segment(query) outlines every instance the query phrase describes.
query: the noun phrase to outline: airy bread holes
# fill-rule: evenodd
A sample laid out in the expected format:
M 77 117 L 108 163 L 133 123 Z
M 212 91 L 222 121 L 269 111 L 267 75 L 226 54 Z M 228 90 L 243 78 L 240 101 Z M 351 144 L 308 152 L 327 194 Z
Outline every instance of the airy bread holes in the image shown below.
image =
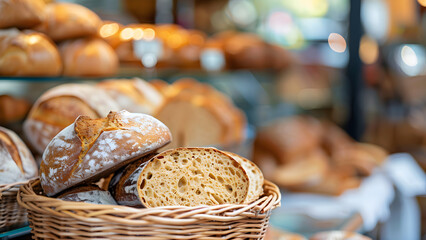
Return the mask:
M 216 180 L 216 177 L 211 173 L 209 173 L 209 177 L 215 180 Z
M 233 190 L 232 186 L 228 185 L 225 186 L 228 192 L 231 193 L 233 192 Z
M 150 172 L 148 172 L 147 177 L 148 180 L 152 178 L 153 174 Z
M 140 184 L 140 189 L 143 189 L 145 187 L 146 183 L 145 179 L 143 179 L 141 185 Z

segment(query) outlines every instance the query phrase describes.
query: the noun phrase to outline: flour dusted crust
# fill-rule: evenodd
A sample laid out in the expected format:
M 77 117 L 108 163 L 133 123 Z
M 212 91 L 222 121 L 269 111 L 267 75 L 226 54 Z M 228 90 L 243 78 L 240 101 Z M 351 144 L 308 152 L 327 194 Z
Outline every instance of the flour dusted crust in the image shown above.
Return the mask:
M 71 3 L 51 3 L 46 5 L 45 10 L 45 20 L 34 28 L 36 30 L 44 33 L 55 41 L 59 41 L 74 38 L 90 36 L 96 35 L 98 29 L 102 23 L 100 19 L 94 12 L 83 6 Z
M 249 178 L 249 182 L 250 182 L 248 193 L 246 198 L 243 203 L 250 203 L 258 199 L 263 194 L 263 190 L 264 178 L 262 173 L 260 169 L 251 161 L 245 158 L 234 153 L 228 152 L 224 152 L 226 153 L 232 157 L 238 162 L 239 162 L 246 172 Z
M 5 184 L 17 182 L 22 181 L 36 177 L 38 173 L 36 163 L 31 153 L 19 137 L 12 131 L 2 127 L 0 127 L 0 184 Z
M 120 110 L 118 104 L 103 90 L 88 84 L 64 84 L 53 88 L 44 93 L 34 104 L 23 126 L 25 136 L 37 152 L 42 153 L 52 138 L 64 128 L 72 123 L 77 116 L 84 115 L 94 118 L 104 117 L 111 111 L 116 111 Z
M 111 112 L 106 118 L 100 119 L 92 119 L 84 116 L 77 118 L 75 122 L 60 132 L 49 144 L 43 154 L 43 160 L 40 167 L 40 177 L 42 188 L 48 196 L 54 195 L 68 188 L 84 182 L 93 181 L 102 177 L 106 176 L 119 168 L 163 146 L 171 141 L 171 134 L 167 127 L 162 123 L 156 119 L 148 115 L 128 112 L 123 110 L 119 112 Z
M 114 199 L 108 191 L 103 190 L 97 186 L 93 185 L 85 185 L 83 186 L 79 186 L 65 192 L 59 196 L 58 195 L 58 199 L 69 201 L 82 202 L 95 204 L 116 205 L 117 205 L 116 201 Z
M 101 39 L 93 38 L 87 38 L 83 39 L 76 39 L 63 42 L 59 44 L 59 49 L 64 67 L 63 74 L 66 76 L 109 76 L 115 74 L 118 70 L 119 63 L 118 58 L 111 46 Z
M 113 99 L 115 99 L 122 109 L 125 109 L 131 112 L 136 112 L 149 114 L 153 114 L 156 110 L 163 102 L 164 98 L 160 92 L 150 84 L 143 80 L 138 78 L 131 79 L 112 79 L 100 82 L 97 86 L 106 90 Z
M 38 24 L 43 20 L 45 15 L 44 12 L 45 4 L 43 0 L 0 0 L 0 28 L 7 28 L 12 27 L 23 28 L 27 28 L 32 27 Z
M 30 31 L 25 31 L 21 32 L 14 29 L 8 30 L 0 30 L 0 75 L 5 76 L 56 76 L 60 74 L 62 70 L 62 62 L 56 45 L 47 37 L 41 33 Z

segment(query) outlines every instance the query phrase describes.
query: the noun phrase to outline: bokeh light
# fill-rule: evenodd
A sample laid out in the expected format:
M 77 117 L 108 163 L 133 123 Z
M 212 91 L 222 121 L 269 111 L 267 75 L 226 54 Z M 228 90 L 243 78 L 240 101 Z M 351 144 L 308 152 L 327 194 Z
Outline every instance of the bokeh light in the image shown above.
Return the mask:
M 229 15 L 231 20 L 236 24 L 242 26 L 247 26 L 255 22 L 257 18 L 257 14 L 256 9 L 252 2 L 251 2 L 247 0 L 231 0 L 228 4 L 227 8 L 227 12 Z
M 146 41 L 150 41 L 154 39 L 155 37 L 155 33 L 154 29 L 150 28 L 147 28 L 143 30 L 144 34 L 143 32 L 143 39 L 148 40 Z
M 378 44 L 375 40 L 368 36 L 364 35 L 361 39 L 359 51 L 359 54 L 362 61 L 366 64 L 372 64 L 376 62 L 378 58 L 379 54 L 379 49 Z
M 132 39 L 134 34 L 134 30 L 131 28 L 125 28 L 121 31 L 120 36 L 120 38 L 123 40 L 128 40 Z
M 111 23 L 109 24 L 105 24 L 100 28 L 99 33 L 102 38 L 106 38 L 111 36 L 117 33 L 119 29 L 119 25 L 116 23 Z
M 418 63 L 418 59 L 416 54 L 414 50 L 410 47 L 406 45 L 402 47 L 401 52 L 401 56 L 402 60 L 407 66 L 411 66 L 412 67 L 417 65 Z
M 138 28 L 134 29 L 133 35 L 133 39 L 135 40 L 139 40 L 143 38 L 144 34 L 144 32 L 141 28 Z
M 328 38 L 328 43 L 331 49 L 336 52 L 339 53 L 341 53 L 345 51 L 346 49 L 346 42 L 344 38 L 340 34 L 336 33 L 331 33 Z

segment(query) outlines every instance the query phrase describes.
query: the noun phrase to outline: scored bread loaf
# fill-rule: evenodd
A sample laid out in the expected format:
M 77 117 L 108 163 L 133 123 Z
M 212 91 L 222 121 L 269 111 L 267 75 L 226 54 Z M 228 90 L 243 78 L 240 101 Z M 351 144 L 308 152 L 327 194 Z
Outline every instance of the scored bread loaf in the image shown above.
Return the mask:
M 98 30 L 102 23 L 99 17 L 94 12 L 83 6 L 72 3 L 51 3 L 46 5 L 45 9 L 45 18 L 43 22 L 35 27 L 34 30 L 45 33 L 48 36 L 55 41 L 60 41 L 73 38 L 92 36 L 96 35 Z
M 34 104 L 23 126 L 24 133 L 29 142 L 38 153 L 42 153 L 52 138 L 64 128 L 72 123 L 78 116 L 83 115 L 95 118 L 105 117 L 111 111 L 117 111 L 121 109 L 116 102 L 103 90 L 88 84 L 64 84 L 53 88 L 44 93 Z
M 178 148 L 165 151 L 155 156 L 148 161 L 144 159 L 136 166 L 128 167 L 134 172 L 128 171 L 121 175 L 127 177 L 116 180 L 120 177 L 120 173 L 114 177 L 110 184 L 110 188 L 115 188 L 118 186 L 117 182 L 123 181 L 127 184 L 119 187 L 126 189 L 127 196 L 114 196 L 118 203 L 126 204 L 133 204 L 136 202 L 140 205 L 147 207 L 172 206 L 191 206 L 206 205 L 229 204 L 240 204 L 245 203 L 249 190 L 250 181 L 248 176 L 241 164 L 228 154 L 214 148 Z M 126 200 L 131 198 L 131 202 Z
M 2 127 L 0 127 L 0 184 L 5 184 L 17 182 L 22 181 L 33 178 L 37 176 L 37 166 L 35 161 L 31 153 L 19 137 L 12 131 Z
M 64 67 L 63 74 L 67 76 L 108 76 L 113 75 L 117 72 L 119 63 L 117 56 L 113 49 L 104 40 L 93 38 L 87 38 L 83 39 L 78 39 L 70 40 L 60 43 L 59 48 Z
M 31 31 L 25 31 L 21 32 L 15 29 L 9 29 L 0 31 L 0 75 L 5 76 L 55 76 L 60 74 L 62 70 L 62 62 L 57 48 L 54 43 L 43 34 Z
M 52 139 L 44 152 L 40 168 L 40 179 L 41 185 L 45 193 L 49 196 L 54 195 L 66 189 L 81 183 L 93 181 L 104 177 L 125 165 L 163 146 L 171 141 L 171 134 L 167 127 L 162 123 L 156 119 L 148 115 L 128 112 L 123 110 L 119 112 L 111 112 L 107 117 L 99 119 L 92 119 L 86 116 L 81 116 L 76 119 L 74 123 L 67 127 Z
M 41 23 L 44 18 L 44 10 L 45 4 L 43 0 L 0 0 L 0 28 L 8 28 L 12 27 L 21 28 L 29 28 Z
M 249 188 L 248 192 L 247 197 L 244 201 L 244 203 L 249 203 L 254 201 L 258 199 L 263 194 L 263 190 L 264 178 L 262 173 L 260 169 L 251 161 L 245 158 L 234 153 L 224 151 L 232 157 L 238 162 L 239 162 L 246 172 L 248 176 L 249 180 Z
M 69 190 L 58 196 L 57 198 L 62 200 L 69 201 L 82 202 L 96 204 L 117 205 L 116 201 L 114 199 L 108 191 L 103 190 L 99 187 L 95 185 L 82 185 L 84 186 L 79 186 Z
M 152 115 L 163 101 L 163 97 L 161 93 L 156 90 L 155 88 L 145 81 L 139 78 L 135 78 L 131 79 L 112 79 L 101 82 L 96 85 L 101 88 L 102 88 L 120 105 L 121 109 L 125 109 L 131 112 L 145 113 L 146 114 Z

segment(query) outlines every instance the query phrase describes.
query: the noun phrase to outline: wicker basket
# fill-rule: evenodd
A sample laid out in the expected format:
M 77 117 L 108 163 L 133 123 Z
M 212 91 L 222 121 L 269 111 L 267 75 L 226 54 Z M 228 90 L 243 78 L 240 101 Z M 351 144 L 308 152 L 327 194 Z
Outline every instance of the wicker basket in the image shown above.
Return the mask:
M 225 205 L 190 207 L 162 207 L 146 209 L 140 209 L 123 206 L 101 205 L 64 201 L 40 195 L 41 189 L 39 180 L 35 180 L 21 187 L 18 196 L 18 203 L 28 210 L 29 223 L 32 229 L 33 239 L 133 239 L 263 239 L 272 209 L 280 205 L 280 193 L 278 187 L 271 182 L 265 181 L 264 187 L 265 195 L 255 202 L 249 205 Z
M 19 206 L 17 202 L 17 194 L 19 189 L 21 185 L 26 184 L 30 181 L 28 180 L 26 181 L 9 184 L 0 185 L 0 232 L 2 232 L 25 225 L 27 222 L 27 213 L 26 209 Z

